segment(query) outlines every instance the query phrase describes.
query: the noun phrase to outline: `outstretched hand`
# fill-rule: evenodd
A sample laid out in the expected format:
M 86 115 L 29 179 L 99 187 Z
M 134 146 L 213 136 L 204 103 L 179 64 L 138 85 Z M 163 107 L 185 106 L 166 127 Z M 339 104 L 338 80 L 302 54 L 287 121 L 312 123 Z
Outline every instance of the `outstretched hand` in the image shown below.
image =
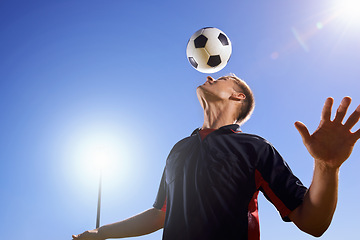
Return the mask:
M 103 239 L 100 235 L 99 237 L 98 230 L 96 229 L 92 230 L 86 231 L 84 233 L 76 235 L 72 235 L 73 240 L 103 240 L 104 238 Z
M 331 122 L 331 116 L 332 106 L 334 101 L 333 98 L 327 98 L 322 111 L 320 124 L 313 134 L 310 135 L 306 126 L 300 122 L 296 122 L 295 125 L 301 136 L 304 144 L 309 152 L 314 158 L 316 161 L 320 161 L 327 166 L 333 168 L 339 168 L 341 165 L 350 155 L 356 142 L 360 137 L 360 128 L 355 133 L 350 131 L 359 120 L 360 116 L 360 104 L 356 109 L 349 117 L 344 124 L 342 123 L 346 114 L 348 108 L 351 102 L 351 97 L 344 97 L 337 110 L 334 120 Z

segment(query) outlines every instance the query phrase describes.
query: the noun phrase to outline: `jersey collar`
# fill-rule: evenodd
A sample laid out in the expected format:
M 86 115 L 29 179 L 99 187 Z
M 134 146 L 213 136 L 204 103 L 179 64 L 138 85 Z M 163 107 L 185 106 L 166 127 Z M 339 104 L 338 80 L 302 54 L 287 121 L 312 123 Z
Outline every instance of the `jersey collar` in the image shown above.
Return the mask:
M 241 132 L 240 126 L 237 124 L 229 124 L 231 125 L 227 125 L 223 126 L 216 130 L 214 131 L 226 131 L 224 132 L 228 131 L 232 132 L 237 133 Z M 198 128 L 196 129 L 192 132 L 191 136 L 198 134 L 198 133 L 201 129 L 202 128 Z

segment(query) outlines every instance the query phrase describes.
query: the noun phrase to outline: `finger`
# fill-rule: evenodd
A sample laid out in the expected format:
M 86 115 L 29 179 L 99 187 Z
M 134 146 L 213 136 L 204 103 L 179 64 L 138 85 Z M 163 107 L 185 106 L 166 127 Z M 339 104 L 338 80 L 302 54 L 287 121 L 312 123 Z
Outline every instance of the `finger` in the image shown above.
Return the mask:
M 331 114 L 331 110 L 333 103 L 334 99 L 330 97 L 326 99 L 322 112 L 321 116 L 321 120 L 330 121 Z
M 298 121 L 298 122 L 295 123 L 295 126 L 300 134 L 302 138 L 304 144 L 306 144 L 310 142 L 310 136 L 309 132 L 307 128 L 303 123 Z
M 359 121 L 360 117 L 360 105 L 359 105 L 354 112 L 350 115 L 348 119 L 345 123 L 345 128 L 346 126 L 349 130 L 350 129 Z
M 355 141 L 356 142 L 359 138 L 360 140 L 360 129 L 359 129 L 354 133 Z
M 343 120 L 346 114 L 348 108 L 351 102 L 351 98 L 349 97 L 344 97 L 341 102 L 337 110 L 337 112 L 335 117 L 334 122 L 341 123 Z

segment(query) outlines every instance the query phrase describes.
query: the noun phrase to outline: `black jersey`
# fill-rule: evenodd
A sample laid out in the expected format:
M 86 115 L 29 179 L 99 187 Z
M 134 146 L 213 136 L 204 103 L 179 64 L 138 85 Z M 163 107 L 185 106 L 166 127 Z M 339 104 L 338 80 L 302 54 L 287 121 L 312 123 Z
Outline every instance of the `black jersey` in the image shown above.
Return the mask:
M 166 203 L 166 215 L 163 234 L 163 240 L 230 240 L 259 239 L 259 224 L 257 212 L 257 196 L 259 191 L 263 192 L 266 198 L 272 202 L 278 210 L 284 221 L 289 221 L 287 215 L 302 203 L 303 197 L 307 190 L 298 178 L 294 176 L 287 164 L 271 144 L 261 137 L 241 132 L 237 124 L 222 127 L 206 136 L 204 140 L 201 139 L 197 130 L 190 136 L 178 142 L 173 148 L 168 156 L 157 197 L 153 206 L 158 209 L 163 209 Z

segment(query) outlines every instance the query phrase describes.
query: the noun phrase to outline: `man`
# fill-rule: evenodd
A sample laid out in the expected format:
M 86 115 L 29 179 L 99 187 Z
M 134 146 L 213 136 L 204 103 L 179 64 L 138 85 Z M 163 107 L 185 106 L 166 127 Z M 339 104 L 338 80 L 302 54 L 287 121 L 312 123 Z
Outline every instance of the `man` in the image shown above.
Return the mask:
M 197 88 L 197 94 L 204 111 L 204 123 L 201 129 L 195 130 L 192 135 L 178 142 L 169 154 L 154 207 L 127 220 L 103 226 L 97 229 L 74 235 L 72 239 L 85 240 L 100 240 L 110 238 L 120 238 L 144 235 L 164 228 L 163 240 L 183 240 L 202 239 L 207 240 L 224 239 L 229 240 L 238 239 L 260 239 L 257 211 L 257 194 L 261 190 L 279 211 L 284 221 L 291 221 L 301 230 L 315 236 L 321 236 L 330 225 L 336 206 L 339 168 L 350 155 L 356 142 L 360 137 L 360 129 L 353 133 L 350 130 L 360 119 L 360 104 L 343 125 L 342 122 L 352 98 L 345 97 L 339 106 L 334 121 L 330 120 L 333 98 L 327 98 L 322 112 L 320 126 L 311 136 L 305 125 L 299 122 L 295 123 L 306 147 L 315 160 L 315 165 L 312 183 L 308 189 L 297 179 L 272 145 L 261 137 L 241 132 L 239 128 L 250 116 L 254 107 L 252 92 L 246 83 L 234 76 L 226 76 L 215 80 L 208 76 L 205 83 Z

